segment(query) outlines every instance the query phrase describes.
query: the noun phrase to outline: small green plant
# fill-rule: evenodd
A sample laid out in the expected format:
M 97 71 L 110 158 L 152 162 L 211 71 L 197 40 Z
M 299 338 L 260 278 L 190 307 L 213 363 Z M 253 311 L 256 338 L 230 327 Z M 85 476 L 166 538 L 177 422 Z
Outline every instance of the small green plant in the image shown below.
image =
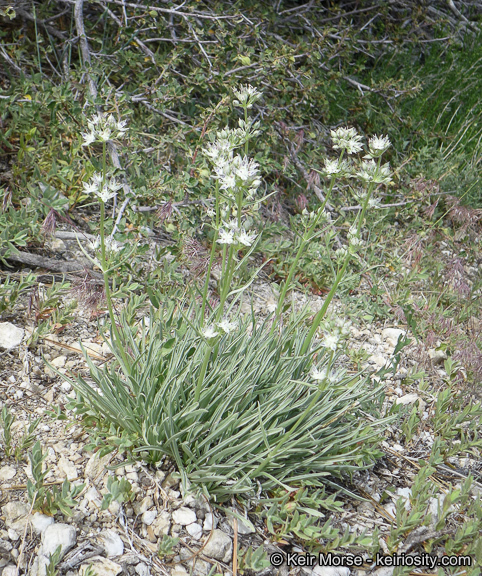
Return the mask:
M 132 486 L 128 480 L 124 478 L 117 479 L 113 476 L 109 476 L 107 482 L 107 487 L 108 493 L 104 495 L 101 506 L 101 510 L 106 510 L 114 500 L 120 503 L 129 502 L 134 499 L 135 495 L 132 491 Z
M 58 576 L 59 572 L 57 568 L 61 558 L 62 552 L 62 547 L 60 544 L 53 553 L 49 555 L 49 561 L 45 568 L 46 568 L 46 576 Z
M 36 436 L 35 432 L 42 419 L 40 418 L 30 421 L 19 438 L 15 442 L 12 433 L 12 427 L 15 421 L 15 415 L 10 412 L 7 406 L 4 406 L 0 414 L 0 422 L 2 429 L 0 438 L 6 458 L 13 456 L 17 462 L 25 458 L 27 450 L 34 444 Z
M 262 546 L 259 546 L 254 552 L 250 545 L 247 550 L 240 550 L 238 553 L 238 567 L 240 572 L 251 571 L 258 572 L 270 566 L 271 564 L 267 554 Z
M 178 544 L 180 540 L 179 537 L 173 537 L 168 535 L 164 535 L 159 541 L 157 553 L 160 559 L 164 559 L 169 556 L 173 555 L 175 546 Z
M 82 572 L 82 576 L 98 576 L 98 574 L 91 564 L 89 564 L 86 569 Z
M 21 295 L 31 289 L 36 281 L 35 276 L 30 273 L 24 277 L 23 275 L 19 281 L 13 280 L 7 276 L 7 278 L 0 285 L 0 316 L 4 311 L 12 312 L 15 304 Z
M 66 479 L 63 483 L 60 490 L 57 486 L 48 487 L 44 485 L 44 480 L 48 473 L 48 470 L 43 471 L 43 464 L 47 454 L 43 454 L 40 442 L 36 442 L 29 456 L 33 479 L 27 481 L 27 493 L 29 501 L 33 503 L 33 509 L 48 515 L 53 515 L 59 512 L 66 516 L 71 516 L 72 510 L 78 503 L 75 499 L 84 488 L 83 484 L 76 485 L 71 487 L 70 482 Z

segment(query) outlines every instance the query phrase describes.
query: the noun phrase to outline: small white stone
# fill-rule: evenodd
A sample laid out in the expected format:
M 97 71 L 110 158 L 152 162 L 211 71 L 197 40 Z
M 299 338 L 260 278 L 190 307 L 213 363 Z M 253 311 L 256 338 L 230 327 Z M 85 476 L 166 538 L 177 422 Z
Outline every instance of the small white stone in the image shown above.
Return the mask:
M 5 323 L 0 323 L 0 349 L 10 350 L 18 346 L 22 342 L 24 335 L 25 331 L 22 329 L 17 327 L 11 323 L 7 322 Z
M 8 465 L 1 468 L 0 469 L 0 481 L 7 481 L 15 477 L 16 473 L 16 470 L 14 466 L 10 466 Z
M 404 336 L 406 333 L 404 330 L 392 328 L 387 328 L 382 330 L 382 338 L 385 340 L 391 340 L 396 344 L 400 336 Z
M 11 528 L 16 531 L 23 533 L 28 517 L 30 510 L 30 506 L 22 502 L 15 501 L 5 504 L 2 508 L 3 515 L 5 516 L 5 522 L 7 529 Z
M 50 525 L 54 523 L 54 519 L 50 516 L 45 515 L 37 512 L 31 517 L 30 521 L 33 528 L 36 534 L 39 535 Z
M 408 404 L 412 404 L 417 401 L 419 397 L 416 393 L 409 393 L 397 399 L 395 403 L 398 404 L 406 405 Z
M 157 515 L 157 510 L 155 509 L 151 509 L 153 510 L 148 510 L 143 513 L 142 516 L 142 521 L 145 525 L 150 526 L 154 521 Z
M 72 385 L 69 382 L 65 381 L 60 385 L 60 387 L 61 391 L 65 394 L 69 393 L 72 389 Z
M 8 537 L 11 541 L 15 542 L 15 541 L 19 540 L 20 536 L 17 532 L 11 528 L 10 527 L 7 531 Z
M 209 531 L 213 530 L 213 524 L 215 528 L 217 525 L 217 520 L 213 514 L 211 513 L 207 513 L 204 520 L 203 526 L 204 530 Z
M 211 537 L 207 542 L 203 550 L 203 554 L 211 558 L 227 563 L 231 561 L 233 545 L 230 537 L 226 533 L 216 528 L 212 533 Z
M 88 569 L 89 565 L 91 565 L 95 573 L 104 576 L 117 576 L 122 570 L 122 566 L 106 558 L 99 556 L 94 556 L 81 566 L 79 572 L 79 576 L 83 576 Z
M 184 526 L 194 523 L 197 519 L 196 515 L 194 511 L 186 507 L 182 507 L 174 511 L 172 516 L 175 523 Z
M 139 563 L 135 568 L 135 572 L 140 576 L 150 576 L 150 571 L 148 566 L 144 563 Z
M 59 368 L 64 367 L 66 362 L 66 356 L 62 355 L 55 358 L 51 361 L 52 366 Z
M 188 572 L 186 570 L 182 565 L 178 564 L 177 566 L 176 564 L 171 572 L 171 576 L 188 576 Z
M 105 551 L 108 558 L 122 555 L 124 552 L 124 544 L 121 538 L 115 531 L 111 530 L 105 530 L 99 534 L 98 539 L 100 543 L 103 547 Z
M 200 539 L 203 533 L 203 529 L 202 529 L 201 525 L 200 525 L 196 523 L 193 523 L 186 526 L 186 529 L 190 536 L 196 540 Z
M 18 570 L 16 566 L 14 565 L 8 565 L 4 567 L 2 572 L 2 576 L 18 576 Z
M 79 476 L 78 477 L 78 472 L 76 467 L 71 461 L 66 458 L 62 456 L 59 460 L 58 465 L 57 465 L 60 472 L 70 481 L 76 480 Z
M 60 524 L 53 523 L 46 527 L 46 528 L 42 533 L 42 549 L 41 551 L 42 555 L 47 557 L 55 552 L 59 545 L 61 547 L 61 558 L 76 544 L 76 531 L 73 526 L 59 523 Z

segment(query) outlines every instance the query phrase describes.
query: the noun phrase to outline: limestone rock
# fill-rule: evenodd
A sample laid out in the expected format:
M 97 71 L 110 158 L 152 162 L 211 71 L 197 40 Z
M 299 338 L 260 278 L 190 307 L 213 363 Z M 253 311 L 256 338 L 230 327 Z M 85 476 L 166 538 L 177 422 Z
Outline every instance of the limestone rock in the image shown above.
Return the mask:
M 232 557 L 232 552 L 233 546 L 231 538 L 224 532 L 218 529 L 214 529 L 212 535 L 203 550 L 204 555 L 226 563 L 231 561 Z

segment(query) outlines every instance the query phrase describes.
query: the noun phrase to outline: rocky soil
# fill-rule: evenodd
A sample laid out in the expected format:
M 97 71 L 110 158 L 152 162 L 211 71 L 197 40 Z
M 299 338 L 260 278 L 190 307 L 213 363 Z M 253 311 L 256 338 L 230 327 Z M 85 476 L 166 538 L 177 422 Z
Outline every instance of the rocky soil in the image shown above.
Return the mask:
M 169 574 L 173 576 L 219 574 L 230 574 L 240 566 L 240 557 L 246 549 L 263 547 L 268 557 L 275 552 L 303 552 L 298 540 L 275 542 L 260 519 L 239 502 L 234 504 L 237 514 L 246 520 L 236 520 L 207 501 L 182 492 L 173 467 L 167 461 L 156 471 L 140 463 L 127 463 L 114 454 L 102 457 L 87 450 L 88 436 L 75 420 L 67 422 L 45 415 L 56 406 L 63 408 L 74 395 L 71 385 L 57 376 L 52 367 L 62 373 L 86 373 L 87 369 L 80 342 L 94 363 L 108 362 L 109 348 L 99 335 L 97 319 L 91 319 L 86 311 L 77 308 L 68 329 L 42 337 L 35 347 L 26 346 L 34 324 L 24 301 L 0 325 L 0 408 L 5 407 L 16 417 L 13 427 L 14 444 L 19 443 L 29 422 L 42 418 L 34 435 L 46 453 L 46 486 L 59 486 L 67 478 L 72 485 L 84 484 L 70 517 L 59 513 L 53 517 L 35 512 L 27 497 L 27 484 L 33 473 L 25 450 L 16 457 L 3 458 L 5 446 L 0 451 L 0 576 L 57 574 L 48 567 L 50 558 L 60 545 L 58 573 L 73 576 L 95 574 L 99 576 Z M 407 445 L 403 445 L 399 429 L 390 429 L 382 446 L 386 456 L 373 469 L 356 475 L 350 487 L 366 499 L 362 501 L 346 497 L 343 512 L 331 514 L 333 526 L 357 533 L 379 529 L 381 552 L 386 546 L 384 538 L 395 515 L 395 502 L 402 497 L 410 508 L 410 485 L 418 469 L 417 462 L 429 454 L 435 434 L 428 426 Z M 397 373 L 386 382 L 386 405 L 397 404 L 416 406 L 423 422 L 433 413 L 437 391 L 442 387 L 444 352 L 430 349 L 431 379 L 428 387 L 421 391 L 417 379 L 406 378 L 420 360 L 417 345 L 413 344 L 404 349 Z M 349 349 L 366 351 L 362 364 L 373 372 L 390 362 L 399 335 L 411 334 L 407 327 L 387 322 L 385 324 L 351 325 L 348 341 Z M 390 576 L 392 571 L 365 563 L 364 570 L 328 567 L 293 568 L 291 572 L 317 576 L 345 576 L 375 573 L 379 576 Z M 114 499 L 104 510 L 102 504 L 109 476 L 127 479 L 132 486 L 133 501 L 120 503 Z M 255 310 L 261 314 L 274 307 L 275 299 L 268 283 L 258 282 L 253 291 Z M 474 458 L 454 459 L 452 464 L 462 478 L 471 472 L 476 478 L 482 465 Z M 321 305 L 323 298 L 296 293 L 294 297 L 298 305 L 310 304 L 314 313 Z M 53 249 L 64 259 L 69 251 L 80 257 L 73 244 L 56 240 Z M 275 567 L 268 564 L 261 570 L 264 575 L 287 574 L 287 566 Z M 413 540 L 413 535 L 400 546 L 400 552 L 414 550 L 424 537 Z M 443 496 L 431 499 L 430 506 L 435 522 Z M 482 479 L 473 484 L 473 495 L 482 494 Z M 380 505 L 381 494 L 392 488 L 392 497 Z M 341 305 L 338 301 L 332 309 L 341 314 Z M 346 357 L 347 367 L 353 371 L 353 364 Z

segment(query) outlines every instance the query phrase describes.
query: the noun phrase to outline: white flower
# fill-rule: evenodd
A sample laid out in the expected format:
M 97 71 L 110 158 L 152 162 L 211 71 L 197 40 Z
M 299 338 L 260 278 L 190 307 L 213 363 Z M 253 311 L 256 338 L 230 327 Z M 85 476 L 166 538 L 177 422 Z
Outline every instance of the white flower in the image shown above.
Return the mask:
M 328 175 L 332 175 L 337 174 L 344 175 L 348 174 L 349 170 L 348 163 L 344 160 L 340 161 L 338 160 L 331 160 L 327 158 L 324 161 L 325 166 L 323 171 Z
M 225 223 L 224 224 L 225 228 L 226 228 L 235 232 L 237 232 L 239 229 L 237 220 L 233 218 L 229 222 Z
M 336 259 L 340 259 L 338 260 L 344 259 L 347 254 L 347 250 L 345 247 L 341 247 L 337 249 L 334 254 Z
M 91 119 L 87 121 L 88 127 L 90 132 L 84 133 L 82 135 L 84 139 L 84 145 L 88 145 L 94 142 L 94 141 L 105 142 L 123 135 L 127 131 L 126 121 L 116 121 L 113 115 L 107 115 L 103 113 L 99 113 L 94 115 Z
M 102 128 L 97 130 L 96 135 L 96 139 L 97 139 L 102 142 L 106 142 L 110 140 L 112 135 L 112 131 L 110 127 L 106 126 Z
M 227 230 L 221 229 L 219 231 L 219 237 L 217 240 L 218 243 L 223 244 L 233 244 L 234 242 L 234 233 L 235 232 Z
M 97 182 L 96 183 L 93 179 L 88 182 L 83 182 L 83 187 L 84 193 L 89 194 L 97 194 L 99 189 L 99 186 Z
M 206 339 L 210 339 L 216 337 L 218 334 L 213 326 L 208 326 L 202 330 L 202 334 Z
M 229 322 L 228 320 L 224 319 L 215 325 L 225 333 L 228 334 L 234 330 L 236 329 L 237 325 L 235 322 Z
M 91 250 L 95 251 L 96 250 L 100 247 L 100 237 L 98 234 L 94 240 L 89 242 L 89 246 Z
M 348 233 L 348 237 L 357 237 L 358 235 L 358 230 L 356 225 L 354 223 L 350 228 Z
M 333 141 L 333 148 L 346 150 L 347 153 L 350 154 L 356 153 L 362 150 L 362 146 L 360 142 L 362 136 L 358 134 L 354 128 L 345 128 L 341 127 L 336 130 L 332 130 L 331 134 Z
M 233 172 L 239 180 L 238 184 L 248 188 L 254 188 L 256 183 L 260 182 L 258 178 L 258 164 L 253 160 L 246 157 L 236 156 L 233 160 Z
M 108 183 L 107 185 L 109 189 L 113 192 L 116 192 L 123 187 L 123 185 L 117 181 L 115 177 L 112 177 Z
M 233 91 L 237 99 L 232 102 L 236 106 L 246 107 L 247 109 L 251 108 L 254 103 L 261 98 L 262 94 L 255 88 L 250 85 L 241 85 L 238 90 L 234 89 Z
M 391 172 L 390 167 L 388 163 L 384 165 L 379 167 L 377 163 L 372 159 L 367 161 L 363 161 L 361 168 L 357 173 L 357 176 L 363 181 L 367 183 L 372 182 L 379 184 L 391 184 Z
M 372 157 L 378 157 L 382 155 L 391 145 L 389 138 L 386 136 L 380 136 L 374 135 L 369 141 L 369 146 L 370 152 Z
M 82 145 L 83 146 L 87 146 L 94 142 L 96 139 L 95 133 L 92 131 L 90 132 L 82 133 L 82 135 L 84 142 Z
M 338 348 L 337 347 L 339 341 L 339 337 L 335 335 L 329 334 L 325 334 L 324 337 L 323 342 L 323 346 L 334 351 Z
M 327 375 L 327 370 L 325 369 L 320 370 L 315 366 L 314 365 L 310 371 L 310 375 L 313 380 L 318 381 L 323 381 L 326 379 Z
M 115 191 L 110 190 L 108 186 L 109 185 L 104 185 L 100 191 L 99 189 L 96 193 L 98 198 L 100 199 L 105 203 L 116 196 L 116 195 Z
M 380 207 L 380 200 L 376 198 L 372 197 L 371 196 L 368 200 L 368 207 Z
M 119 252 L 122 248 L 122 245 L 111 237 L 106 237 L 105 240 L 105 247 L 107 251 L 115 252 Z
M 237 234 L 236 238 L 238 242 L 248 247 L 251 246 L 256 237 L 256 233 L 250 234 L 248 234 L 244 229 L 240 229 L 242 230 Z

